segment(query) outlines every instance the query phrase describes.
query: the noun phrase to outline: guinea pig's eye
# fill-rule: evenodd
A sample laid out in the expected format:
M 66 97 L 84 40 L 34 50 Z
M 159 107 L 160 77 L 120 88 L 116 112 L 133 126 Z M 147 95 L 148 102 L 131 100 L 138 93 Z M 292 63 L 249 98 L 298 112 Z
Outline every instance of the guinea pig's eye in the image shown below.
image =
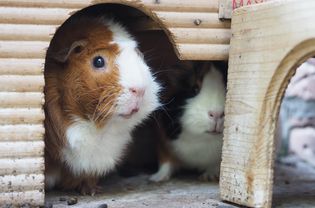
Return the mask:
M 105 67 L 105 61 L 103 57 L 101 56 L 96 56 L 95 58 L 94 56 L 92 63 L 94 68 L 99 69 L 101 69 Z

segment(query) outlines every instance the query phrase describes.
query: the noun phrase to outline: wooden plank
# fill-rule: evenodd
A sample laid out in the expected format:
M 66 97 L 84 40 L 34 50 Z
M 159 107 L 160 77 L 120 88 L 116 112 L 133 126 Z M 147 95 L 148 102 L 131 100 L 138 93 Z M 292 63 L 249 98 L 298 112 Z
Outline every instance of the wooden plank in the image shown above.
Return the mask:
M 229 59 L 228 81 L 225 113 L 226 111 L 220 182 L 221 199 L 250 207 L 272 207 L 273 174 L 275 145 L 274 136 L 276 132 L 276 124 L 281 101 L 287 86 L 297 67 L 308 58 L 314 56 L 315 46 L 315 25 L 311 20 L 315 18 L 315 1 L 294 1 L 278 1 L 255 5 L 238 9 L 233 13 L 231 47 Z
M 4 142 L 0 142 L 0 158 L 10 158 L 10 159 L 14 158 L 33 157 L 39 157 L 44 155 L 44 142 L 42 141 L 13 141 L 15 142 L 7 141 L 2 141 Z
M 230 28 L 230 21 L 222 21 L 218 19 L 218 14 L 216 13 L 204 12 L 170 12 L 158 11 L 154 13 L 161 19 L 161 20 L 165 26 L 170 27 L 192 28 Z
M 22 59 L 10 58 L 8 59 L 4 58 L 0 58 L 0 75 L 42 75 L 43 73 L 45 59 Z
M 0 196 L 0 200 L 1 204 L 6 205 L 7 203 L 10 208 L 12 206 L 10 205 L 21 207 L 26 205 L 24 204 L 27 204 L 32 207 L 38 207 L 43 205 L 45 197 L 44 198 L 44 193 L 43 189 L 39 190 L 34 190 L 18 192 L 11 192 L 1 193 Z
M 219 45 L 213 44 L 178 44 L 177 47 L 178 47 L 179 57 L 182 60 L 227 60 L 228 58 L 229 49 L 230 45 L 218 44 Z
M 44 94 L 41 92 L 0 92 L 0 108 L 16 107 L 19 108 L 29 108 L 27 107 L 34 108 L 36 107 L 41 108 L 44 103 Z
M 60 25 L 76 10 L 72 9 L 52 8 L 30 8 L 10 7 L 0 7 L 0 23 L 9 24 L 37 24 L 56 25 Z
M 20 125 L 0 125 L 0 141 L 34 141 L 43 140 L 45 131 L 43 124 L 32 125 L 28 125 L 22 124 Z
M 219 13 L 218 15 L 219 19 L 231 19 L 232 13 L 232 0 L 219 0 Z
M 70 1 L 62 0 L 53 0 L 55 1 L 47 0 L 35 0 L 31 1 L 23 0 L 3 0 L 0 2 L 0 6 L 28 7 L 45 7 L 56 8 L 54 7 L 63 8 L 83 8 L 93 4 L 104 3 L 108 2 L 111 3 L 118 3 L 130 5 L 139 5 L 139 3 L 146 5 L 149 8 L 155 10 L 173 11 L 177 10 L 182 11 L 195 11 L 214 12 L 218 12 L 218 0 L 197 0 L 193 1 L 187 0 L 171 0 L 173 1 L 165 0 L 74 0 Z
M 1 125 L 14 124 L 39 124 L 43 122 L 44 118 L 44 113 L 42 109 L 40 108 L 20 108 L 16 109 L 12 108 L 5 108 L 1 109 L 0 107 L 0 123 Z
M 214 12 L 218 13 L 218 0 L 210 0 L 212 1 L 206 0 L 197 0 L 193 1 L 189 0 L 171 0 L 173 1 L 167 0 L 141 0 L 142 3 L 149 8 L 155 11 L 169 11 L 190 12 Z
M 42 75 L 0 75 L 0 92 L 43 92 L 44 82 L 44 76 Z
M 48 48 L 50 42 L 48 41 L 0 41 L 0 58 L 45 58 L 47 48 Z
M 202 28 L 198 29 L 186 28 L 169 28 L 169 30 L 174 39 L 175 43 L 180 44 L 186 43 L 197 44 L 229 44 L 231 35 L 230 29 L 214 29 Z
M 0 176 L 0 191 L 1 189 L 0 195 L 4 193 L 5 192 L 17 192 L 37 190 L 43 189 L 44 185 L 44 175 L 42 174 L 23 174 L 19 175 L 14 175 L 16 176 L 10 175 Z M 1 204 L 1 200 L 0 198 L 0 202 Z
M 0 36 L 0 40 L 8 40 L 27 41 L 50 41 L 58 25 L 40 25 L 20 24 L 0 24 L 0 32 L 1 30 Z
M 0 158 L 0 176 L 9 175 L 29 174 L 42 174 L 44 170 L 44 158 L 42 157 L 37 157 L 35 158 L 28 158 L 16 159 Z
M 88 1 L 83 2 L 79 4 L 81 6 L 72 9 L 68 9 L 67 7 L 72 7 L 70 2 L 70 6 L 64 6 L 65 8 L 47 8 L 44 1 L 41 2 L 38 2 L 38 6 L 43 4 L 44 8 L 28 7 L 11 7 L 5 6 L 9 3 L 5 2 L 1 4 L 4 6 L 0 6 L 0 23 L 27 24 L 38 24 L 55 25 L 59 25 L 63 23 L 73 13 L 78 10 L 85 5 L 87 6 L 89 5 Z M 157 4 L 156 1 L 150 0 L 143 0 L 142 3 L 146 5 L 146 9 L 149 9 L 155 11 L 167 11 L 190 12 L 209 12 L 218 13 L 218 0 L 198 0 L 198 3 L 194 1 L 186 0 L 171 0 L 173 1 L 159 0 Z M 122 1 L 117 0 L 112 2 L 127 4 L 131 5 L 131 1 Z M 135 1 L 134 6 L 136 7 L 140 7 L 139 1 Z M 52 5 L 52 1 L 47 1 L 48 5 Z M 22 1 L 20 5 L 24 5 L 27 3 Z M 19 3 L 16 0 L 14 6 Z M 56 5 L 60 5 L 61 2 L 57 2 Z M 98 1 L 93 1 L 94 4 L 98 3 Z M 99 3 L 103 3 L 107 1 L 102 1 Z M 32 2 L 27 5 L 31 6 Z
M 72 1 L 66 0 L 53 0 L 55 1 L 47 0 L 31 0 L 33 1 L 25 0 L 1 0 L 0 2 L 0 6 L 4 6 L 9 7 L 7 6 L 16 7 L 44 7 L 48 8 L 50 7 L 55 8 L 53 7 L 62 8 L 81 8 L 86 7 L 92 1 L 88 0 L 70 0 Z
M 233 10 L 240 7 L 257 4 L 269 1 L 273 1 L 271 0 L 219 0 L 219 18 L 222 19 L 231 19 Z

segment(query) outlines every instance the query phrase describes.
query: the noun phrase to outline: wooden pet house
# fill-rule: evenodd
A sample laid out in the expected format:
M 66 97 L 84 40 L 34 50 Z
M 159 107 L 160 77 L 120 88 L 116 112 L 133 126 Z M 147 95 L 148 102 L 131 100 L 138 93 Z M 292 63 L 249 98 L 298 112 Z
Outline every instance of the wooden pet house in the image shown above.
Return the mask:
M 271 207 L 273 185 L 275 149 L 275 135 L 280 105 L 286 88 L 297 67 L 315 54 L 315 26 L 313 20 L 315 16 L 315 1 L 311 0 L 300 1 L 296 0 L 283 0 L 279 1 L 273 1 L 242 8 L 235 10 L 232 16 L 232 35 L 229 59 L 228 90 L 227 95 L 223 153 L 220 182 L 221 199 L 251 207 Z
M 44 114 L 42 107 L 44 100 L 43 88 L 44 84 L 43 70 L 46 51 L 57 27 L 76 12 L 93 5 L 111 3 L 130 6 L 143 12 L 144 16 L 137 16 L 130 20 L 148 30 L 163 30 L 170 40 L 179 59 L 184 60 L 225 60 L 229 58 L 228 93 L 227 97 L 224 146 L 221 173 L 221 199 L 253 207 L 271 207 L 273 177 L 274 133 L 280 102 L 285 88 L 297 65 L 315 54 L 315 26 L 311 20 L 315 18 L 315 2 L 311 0 L 300 1 L 296 0 L 280 0 L 246 7 L 235 10 L 232 19 L 232 34 L 230 21 L 223 21 L 219 18 L 231 18 L 231 8 L 241 6 L 233 0 L 76 0 L 69 1 L 61 0 L 0 0 L 0 206 L 4 204 L 21 205 L 25 203 L 34 206 L 44 205 L 44 144 L 43 137 L 45 130 L 43 126 Z M 258 0 L 251 2 L 262 3 Z
M 224 22 L 219 20 L 218 15 L 219 7 L 218 0 L 200 0 L 196 1 L 186 0 L 74 0 L 70 1 L 60 0 L 0 0 L 0 206 L 6 204 L 13 204 L 17 205 L 28 204 L 36 206 L 44 204 L 44 144 L 43 137 L 45 130 L 43 126 L 44 114 L 42 106 L 44 102 L 43 88 L 45 83 L 43 74 L 44 62 L 47 49 L 56 29 L 67 19 L 76 12 L 93 5 L 111 3 L 126 5 L 141 11 L 146 15 L 131 17 L 130 22 L 140 25 L 142 29 L 163 30 L 167 34 L 179 58 L 185 60 L 220 60 L 228 58 L 230 35 L 230 21 Z

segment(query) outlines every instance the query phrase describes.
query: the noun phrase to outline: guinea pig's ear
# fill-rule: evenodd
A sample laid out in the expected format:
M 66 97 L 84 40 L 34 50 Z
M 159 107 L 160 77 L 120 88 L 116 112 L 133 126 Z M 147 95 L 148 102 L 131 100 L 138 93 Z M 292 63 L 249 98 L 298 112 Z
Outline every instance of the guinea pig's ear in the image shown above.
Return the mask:
M 85 40 L 80 40 L 72 43 L 72 45 L 68 48 L 62 50 L 57 53 L 54 57 L 55 60 L 61 63 L 65 63 L 68 59 L 71 54 L 74 53 L 80 53 L 87 44 L 87 41 Z

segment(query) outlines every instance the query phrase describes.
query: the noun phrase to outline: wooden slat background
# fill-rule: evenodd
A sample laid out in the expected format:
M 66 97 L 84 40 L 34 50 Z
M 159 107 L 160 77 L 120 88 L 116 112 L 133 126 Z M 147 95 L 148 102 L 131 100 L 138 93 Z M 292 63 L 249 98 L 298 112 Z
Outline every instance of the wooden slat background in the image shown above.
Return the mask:
M 159 27 L 165 30 L 174 46 L 176 52 L 180 59 L 201 60 L 222 60 L 228 57 L 230 35 L 230 21 L 223 22 L 218 19 L 218 0 L 161 0 L 157 1 L 153 0 L 56 0 L 0 0 L 0 139 L 0 207 L 5 203 L 19 205 L 26 203 L 37 205 L 44 205 L 44 167 L 43 150 L 44 144 L 43 140 L 44 130 L 43 124 L 44 114 L 42 107 L 44 100 L 43 90 L 44 84 L 43 69 L 46 50 L 56 29 L 60 25 L 75 12 L 89 6 L 100 3 L 119 3 L 132 6 L 141 10 L 151 17 L 158 23 L 144 22 L 142 27 L 148 27 L 152 24 L 152 29 Z
M 0 0 L 0 30 L 2 31 L 0 35 L 0 58 L 16 57 L 17 58 L 43 58 L 47 47 L 56 27 L 61 24 L 76 11 L 93 4 L 109 2 L 120 3 L 134 6 L 147 13 L 165 29 L 175 47 L 176 52 L 180 59 L 187 60 L 224 60 L 228 58 L 229 42 L 231 34 L 229 29 L 230 25 L 230 21 L 220 21 L 218 18 L 218 0 L 199 0 L 195 1 L 187 0 L 159 0 L 157 4 L 155 0 L 111 0 L 101 0 L 97 1 L 85 0 L 68 1 L 60 0 L 55 1 L 45 0 L 30 1 L 22 0 L 14 0 L 12 1 Z M 206 55 L 200 56 L 199 47 Z M 198 47 L 188 45 L 183 47 L 186 44 L 198 44 Z M 26 48 L 31 51 L 25 53 Z

